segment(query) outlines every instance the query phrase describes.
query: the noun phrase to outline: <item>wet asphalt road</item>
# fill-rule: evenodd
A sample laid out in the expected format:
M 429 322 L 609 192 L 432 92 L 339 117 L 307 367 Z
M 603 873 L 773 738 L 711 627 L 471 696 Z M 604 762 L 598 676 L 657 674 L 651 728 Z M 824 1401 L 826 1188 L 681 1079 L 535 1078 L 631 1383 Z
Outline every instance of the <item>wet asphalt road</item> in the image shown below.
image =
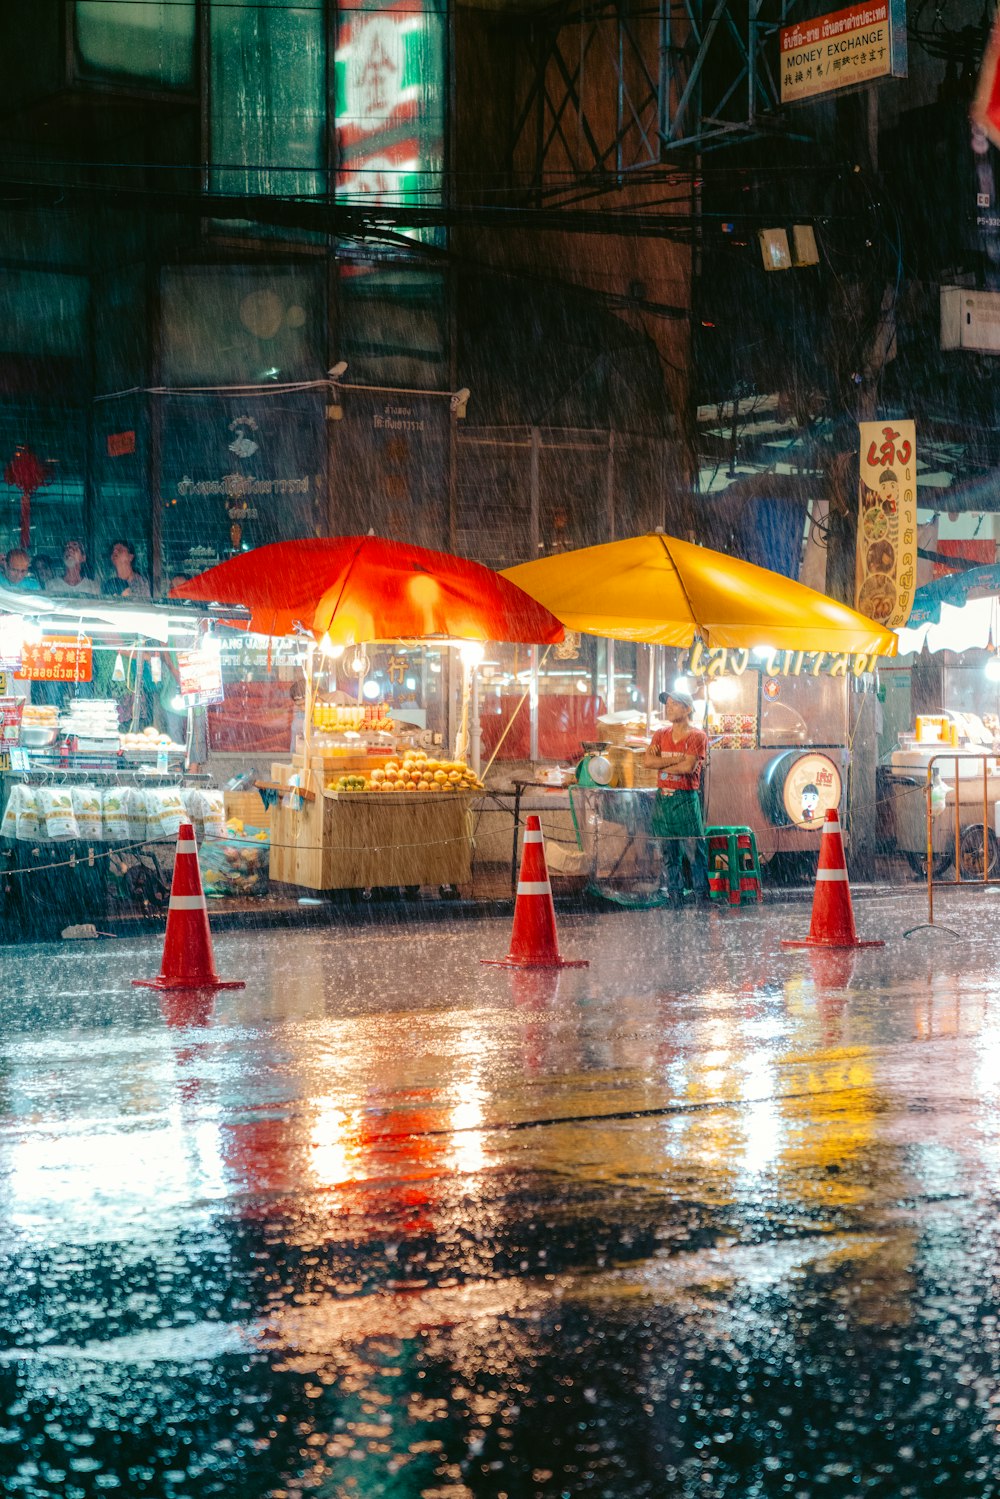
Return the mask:
M 1000 1025 L 1000 897 L 970 892 L 941 900 L 962 936 L 899 936 L 923 911 L 916 894 L 857 903 L 861 934 L 889 936 L 886 949 L 845 955 L 779 951 L 778 936 L 805 934 L 808 907 L 581 916 L 561 921 L 564 952 L 592 958 L 589 970 L 525 976 L 479 966 L 477 957 L 505 951 L 509 922 L 489 920 L 217 937 L 219 970 L 249 980 L 246 992 L 167 1001 L 128 982 L 158 969 L 158 940 L 4 949 L 0 1081 L 0 1492 L 5 1496 L 238 1496 L 455 1499 L 541 1496 L 1000 1495 Z

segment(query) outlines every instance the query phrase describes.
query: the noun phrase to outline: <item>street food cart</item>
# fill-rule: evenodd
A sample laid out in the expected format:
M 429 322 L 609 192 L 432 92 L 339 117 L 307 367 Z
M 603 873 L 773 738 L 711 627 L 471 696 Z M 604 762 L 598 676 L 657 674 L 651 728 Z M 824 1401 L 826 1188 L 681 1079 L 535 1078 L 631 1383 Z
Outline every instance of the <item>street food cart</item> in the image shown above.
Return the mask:
M 485 641 L 493 639 L 546 644 L 562 640 L 563 627 L 549 611 L 482 565 L 414 546 L 366 536 L 277 544 L 237 557 L 178 588 L 178 596 L 202 599 L 236 598 L 250 610 L 252 629 L 270 635 L 299 633 L 311 642 L 306 652 L 302 734 L 288 762 L 272 762 L 270 787 L 279 797 L 271 812 L 271 879 L 312 890 L 434 886 L 451 888 L 470 880 L 472 852 L 471 800 L 483 787 L 469 766 L 471 683 Z M 461 688 L 460 721 L 453 754 L 448 754 L 441 735 L 389 707 L 371 670 L 370 647 L 385 641 L 455 646 L 459 652 Z M 338 691 L 328 663 L 342 661 L 357 683 L 354 696 Z
M 953 863 L 957 845 L 961 877 L 982 878 L 984 866 L 991 877 L 1000 872 L 1000 743 L 1000 664 L 995 647 L 1000 635 L 1000 568 L 985 566 L 945 577 L 918 590 L 907 626 L 899 632 L 900 656 L 881 673 L 886 687 L 885 729 L 880 747 L 880 781 L 886 809 L 886 835 L 919 873 L 926 871 L 928 805 L 935 873 L 940 874 Z
M 874 734 L 874 713 L 864 714 L 863 694 L 873 702 L 877 656 L 895 652 L 895 636 L 873 621 L 781 575 L 692 544 L 656 534 L 552 556 L 508 570 L 506 575 L 548 606 L 571 628 L 616 639 L 666 647 L 665 687 L 678 679 L 700 700 L 698 718 L 709 736 L 710 754 L 703 781 L 706 825 L 750 826 L 762 858 L 816 854 L 826 809 L 852 804 L 861 738 Z M 599 719 L 599 738 L 578 772 L 578 779 L 607 789 L 590 797 L 603 821 L 618 819 L 640 840 L 650 824 L 641 804 L 655 796 L 653 775 L 641 762 L 656 723 L 651 685 L 644 719 L 621 725 Z M 598 781 L 592 760 L 603 760 Z M 874 756 L 870 792 L 874 795 Z

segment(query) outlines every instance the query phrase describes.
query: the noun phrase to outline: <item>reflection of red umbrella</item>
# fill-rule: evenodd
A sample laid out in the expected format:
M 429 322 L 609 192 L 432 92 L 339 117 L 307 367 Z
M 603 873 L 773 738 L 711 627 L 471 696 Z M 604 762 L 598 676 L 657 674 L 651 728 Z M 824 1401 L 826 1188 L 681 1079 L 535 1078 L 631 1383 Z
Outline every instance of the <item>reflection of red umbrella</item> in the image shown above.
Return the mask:
M 516 586 L 480 564 L 410 544 L 373 537 L 346 537 L 277 543 L 236 556 L 171 591 L 173 597 L 244 605 L 251 613 L 251 631 L 284 636 L 300 626 L 318 636 L 327 633 L 333 643 L 348 646 L 381 640 L 444 638 L 549 644 L 563 639 L 563 627 L 555 616 Z

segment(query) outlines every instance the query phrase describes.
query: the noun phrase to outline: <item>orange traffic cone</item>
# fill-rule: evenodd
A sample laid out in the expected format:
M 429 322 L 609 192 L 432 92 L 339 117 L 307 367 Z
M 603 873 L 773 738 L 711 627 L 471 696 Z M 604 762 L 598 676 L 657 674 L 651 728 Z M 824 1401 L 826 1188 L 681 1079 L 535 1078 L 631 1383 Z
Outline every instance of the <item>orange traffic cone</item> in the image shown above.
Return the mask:
M 510 951 L 505 958 L 498 960 L 481 959 L 489 965 L 521 968 L 560 968 L 589 966 L 588 960 L 564 960 L 559 952 L 552 895 L 545 858 L 543 836 L 538 815 L 528 815 L 523 842 L 522 861 L 517 891 Z
M 840 825 L 836 808 L 827 811 L 822 835 L 809 934 L 804 941 L 783 939 L 781 945 L 790 948 L 824 947 L 843 948 L 884 947 L 884 941 L 860 941 L 857 937 Z
M 133 986 L 165 990 L 192 990 L 243 989 L 244 981 L 220 981 L 215 969 L 205 896 L 203 892 L 194 831 L 190 823 L 182 822 L 179 831 L 168 912 L 164 947 L 160 974 L 153 980 L 133 979 Z

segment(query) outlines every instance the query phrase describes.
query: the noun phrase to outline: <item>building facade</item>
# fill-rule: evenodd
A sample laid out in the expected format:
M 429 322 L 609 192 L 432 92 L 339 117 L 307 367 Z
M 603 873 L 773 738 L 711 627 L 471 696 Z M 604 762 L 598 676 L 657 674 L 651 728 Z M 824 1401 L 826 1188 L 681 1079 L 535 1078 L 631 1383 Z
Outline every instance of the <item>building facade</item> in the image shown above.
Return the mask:
M 367 532 L 407 538 L 504 566 L 555 549 L 623 536 L 668 520 L 691 487 L 686 395 L 691 248 L 680 237 L 648 240 L 555 217 L 563 203 L 536 211 L 581 170 L 558 129 L 540 152 L 531 103 L 538 52 L 525 47 L 526 16 L 451 6 L 446 0 L 300 6 L 209 0 L 139 5 L 98 0 L 43 0 L 0 21 L 0 139 L 7 210 L 0 221 L 0 528 L 0 548 L 25 540 L 34 557 L 58 557 L 66 538 L 81 536 L 100 570 L 116 537 L 129 538 L 155 594 L 238 550 L 289 537 Z M 614 91 L 598 72 L 584 104 L 600 129 L 613 129 Z M 624 170 L 611 202 L 631 211 L 639 200 Z M 11 462 L 27 451 L 36 468 Z M 327 371 L 347 365 L 335 386 Z

